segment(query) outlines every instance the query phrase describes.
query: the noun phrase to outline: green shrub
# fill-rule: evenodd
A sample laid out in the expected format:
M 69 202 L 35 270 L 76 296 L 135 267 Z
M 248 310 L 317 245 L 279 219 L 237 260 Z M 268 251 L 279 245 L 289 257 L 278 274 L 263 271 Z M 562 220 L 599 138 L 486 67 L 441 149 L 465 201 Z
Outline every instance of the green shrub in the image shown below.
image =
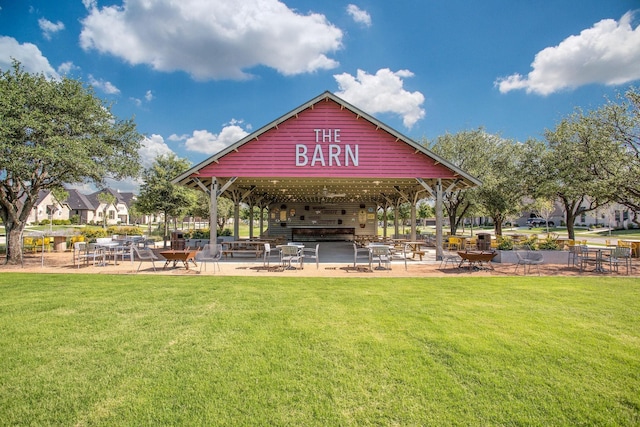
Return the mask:
M 556 241 L 553 237 L 550 236 L 545 239 L 541 240 L 538 244 L 538 249 L 541 250 L 558 250 L 559 246 Z
M 132 226 L 111 226 L 107 228 L 107 235 L 120 235 L 124 236 L 139 235 L 144 235 L 142 227 Z
M 199 229 L 197 230 L 189 231 L 184 233 L 185 238 L 188 239 L 209 239 L 210 237 L 210 230 L 208 229 Z
M 500 236 L 496 239 L 498 240 L 498 244 L 497 248 L 500 250 L 512 250 L 513 248 L 513 240 L 511 237 L 507 236 Z
M 83 231 L 80 233 L 88 240 L 90 240 L 103 237 L 107 237 L 107 230 L 100 227 L 85 227 Z

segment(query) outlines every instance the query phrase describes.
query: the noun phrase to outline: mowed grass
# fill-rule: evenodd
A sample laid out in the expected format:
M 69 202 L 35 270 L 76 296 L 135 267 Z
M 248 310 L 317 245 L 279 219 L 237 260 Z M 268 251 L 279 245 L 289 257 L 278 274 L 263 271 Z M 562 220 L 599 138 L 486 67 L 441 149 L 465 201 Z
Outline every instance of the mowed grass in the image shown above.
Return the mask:
M 640 280 L 632 278 L 488 277 L 403 279 L 379 278 L 174 277 L 146 275 L 139 276 L 2 274 L 0 280 L 0 425 L 342 425 L 640 425 Z

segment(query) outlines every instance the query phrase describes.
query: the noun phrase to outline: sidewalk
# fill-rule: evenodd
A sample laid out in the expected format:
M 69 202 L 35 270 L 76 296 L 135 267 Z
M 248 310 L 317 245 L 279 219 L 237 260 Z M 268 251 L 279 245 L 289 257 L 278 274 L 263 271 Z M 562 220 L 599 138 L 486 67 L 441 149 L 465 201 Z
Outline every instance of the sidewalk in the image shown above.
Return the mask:
M 155 262 L 157 271 L 153 271 L 151 262 L 143 261 L 140 272 L 136 272 L 141 262 L 126 260 L 115 265 L 111 259 L 106 266 L 83 266 L 79 268 L 73 265 L 71 252 L 50 252 L 44 254 L 44 258 L 39 254 L 25 254 L 23 266 L 0 265 L 0 272 L 52 273 L 57 274 L 113 274 L 118 275 L 137 274 L 171 276 L 206 275 L 217 276 L 263 276 L 286 277 L 336 277 L 340 278 L 361 277 L 383 277 L 392 278 L 407 277 L 500 276 L 505 277 L 514 275 L 515 264 L 507 264 L 493 263 L 494 270 L 488 269 L 479 270 L 453 267 L 449 264 L 446 268 L 440 268 L 440 262 L 429 256 L 422 261 L 407 260 L 407 269 L 405 270 L 404 261 L 392 261 L 390 270 L 368 270 L 367 265 L 360 264 L 358 269 L 353 269 L 352 254 L 338 262 L 331 259 L 321 262 L 317 270 L 315 263 L 306 263 L 304 269 L 290 270 L 283 270 L 276 267 L 272 261 L 270 270 L 264 267 L 262 260 L 251 257 L 238 258 L 220 261 L 221 271 L 214 271 L 212 262 L 206 265 L 207 271 L 193 266 L 188 270 L 183 267 L 163 269 L 164 259 Z M 597 273 L 586 271 L 582 273 L 575 267 L 569 267 L 565 264 L 546 264 L 540 266 L 540 274 L 547 276 L 582 276 L 623 277 L 627 275 L 625 269 L 621 268 L 619 273 Z M 640 262 L 635 260 L 638 265 L 633 265 L 631 275 L 640 275 Z M 529 275 L 538 275 L 535 266 Z M 524 275 L 520 266 L 517 276 Z

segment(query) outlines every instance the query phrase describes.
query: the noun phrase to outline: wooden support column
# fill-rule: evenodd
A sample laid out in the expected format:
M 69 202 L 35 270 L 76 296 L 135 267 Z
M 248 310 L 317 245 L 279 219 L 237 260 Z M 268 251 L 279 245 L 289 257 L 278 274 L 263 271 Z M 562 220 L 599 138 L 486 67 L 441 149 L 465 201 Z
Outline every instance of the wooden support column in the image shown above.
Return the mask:
M 442 182 L 440 178 L 437 179 L 435 194 L 436 193 L 435 213 L 436 219 L 436 260 L 443 260 L 443 235 L 442 231 L 443 225 L 443 201 Z
M 210 244 L 217 244 L 217 208 L 218 186 L 218 182 L 216 178 L 212 176 L 212 181 L 210 193 Z

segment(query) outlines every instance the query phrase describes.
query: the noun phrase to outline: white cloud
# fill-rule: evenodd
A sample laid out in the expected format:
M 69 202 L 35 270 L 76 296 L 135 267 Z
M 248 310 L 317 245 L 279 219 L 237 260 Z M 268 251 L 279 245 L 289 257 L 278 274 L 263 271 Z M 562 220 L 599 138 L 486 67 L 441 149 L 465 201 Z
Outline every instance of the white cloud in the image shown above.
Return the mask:
M 54 23 L 44 18 L 40 18 L 38 21 L 39 26 L 43 33 L 43 37 L 48 40 L 51 40 L 52 35 L 64 29 L 65 28 L 64 24 L 60 21 Z
M 12 67 L 12 57 L 19 61 L 26 72 L 33 73 L 41 73 L 50 78 L 59 79 L 59 75 L 49 63 L 48 59 L 42 55 L 42 53 L 36 45 L 29 43 L 20 44 L 18 41 L 11 37 L 0 36 L 0 69 L 7 70 Z
M 598 22 L 592 27 L 583 31 L 578 35 L 571 36 L 562 41 L 558 46 L 545 48 L 536 55 L 532 65 L 532 71 L 526 76 L 515 74 L 499 79 L 495 82 L 502 94 L 514 90 L 524 89 L 528 93 L 547 95 L 565 89 L 569 89 L 589 84 L 598 83 L 609 85 L 623 84 L 640 78 L 640 26 L 632 27 L 633 13 L 628 11 L 618 22 L 611 19 L 605 19 Z
M 185 146 L 188 150 L 211 155 L 220 151 L 241 139 L 249 133 L 243 129 L 240 125 L 241 121 L 232 120 L 230 124 L 225 125 L 218 135 L 214 134 L 206 130 L 195 130 L 191 137 L 183 137 L 185 142 Z M 178 137 L 173 134 L 172 137 Z
M 101 90 L 107 94 L 119 94 L 120 90 L 110 82 L 102 80 L 103 79 L 98 80 L 91 75 L 88 75 L 89 82 L 93 87 Z
M 386 68 L 377 71 L 375 75 L 369 74 L 362 70 L 358 70 L 356 77 L 346 73 L 334 75 L 340 90 L 335 94 L 359 108 L 371 114 L 382 113 L 391 113 L 399 115 L 403 118 L 403 125 L 410 129 L 416 122 L 425 116 L 425 111 L 421 106 L 425 100 L 421 92 L 409 92 L 403 89 L 403 78 L 413 77 L 413 73 L 407 70 L 402 70 L 394 72 Z
M 67 75 L 71 73 L 72 71 L 79 70 L 80 68 L 74 65 L 72 61 L 67 61 L 58 66 L 58 73 L 62 75 Z
M 338 63 L 326 55 L 341 48 L 342 31 L 327 21 L 324 15 L 314 13 L 300 15 L 278 0 L 219 0 L 214 2 L 207 0 L 184 0 L 177 2 L 152 2 L 144 0 L 129 0 L 121 6 L 110 6 L 99 9 L 85 0 L 90 6 L 89 14 L 82 22 L 83 27 L 80 37 L 80 44 L 84 50 L 93 49 L 119 57 L 132 64 L 147 64 L 160 71 L 184 70 L 198 80 L 230 78 L 241 79 L 250 77 L 247 70 L 260 65 L 272 68 L 285 75 L 292 75 L 337 67 Z
M 82 0 L 82 2 L 86 9 L 89 10 L 93 9 L 97 7 L 97 0 Z
M 153 95 L 151 90 L 147 90 L 146 94 L 145 95 L 145 100 L 148 102 L 152 101 L 154 99 L 154 95 Z
M 151 137 L 145 137 L 139 150 L 140 157 L 143 168 L 147 168 L 150 167 L 158 156 L 174 153 L 168 145 L 164 142 L 164 138 L 160 135 L 152 134 Z
M 363 25 L 369 28 L 372 24 L 371 17 L 368 12 L 361 9 L 357 6 L 353 4 L 349 4 L 347 7 L 347 13 L 352 17 L 355 22 Z

